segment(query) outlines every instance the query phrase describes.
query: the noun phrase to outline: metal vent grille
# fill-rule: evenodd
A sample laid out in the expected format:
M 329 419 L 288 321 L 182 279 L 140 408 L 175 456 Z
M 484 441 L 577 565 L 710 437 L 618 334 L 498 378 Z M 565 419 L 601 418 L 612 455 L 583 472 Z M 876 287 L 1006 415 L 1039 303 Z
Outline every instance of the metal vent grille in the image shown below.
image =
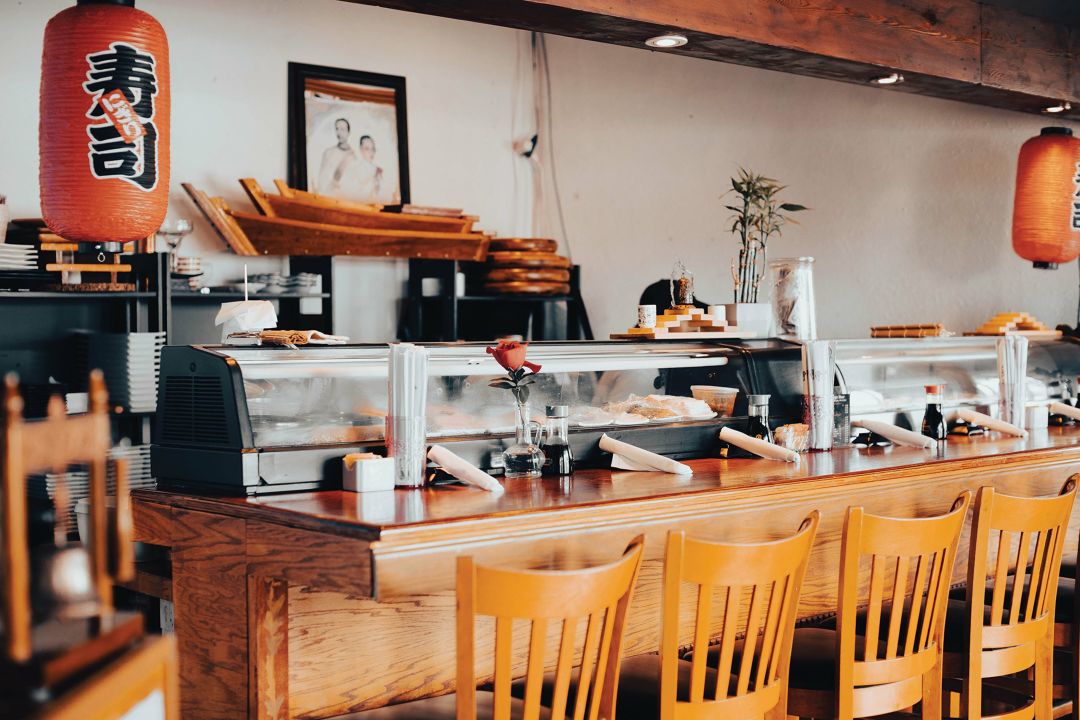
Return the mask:
M 165 378 L 165 402 L 161 442 L 170 444 L 227 445 L 228 437 L 221 380 L 215 377 L 193 377 L 171 376 Z

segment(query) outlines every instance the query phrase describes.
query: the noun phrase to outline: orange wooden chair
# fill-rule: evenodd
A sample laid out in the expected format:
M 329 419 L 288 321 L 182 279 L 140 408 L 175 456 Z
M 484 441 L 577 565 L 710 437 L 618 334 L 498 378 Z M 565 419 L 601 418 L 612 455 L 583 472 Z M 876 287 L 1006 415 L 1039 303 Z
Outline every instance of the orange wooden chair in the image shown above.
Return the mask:
M 836 629 L 812 628 L 795 630 L 790 668 L 788 714 L 802 718 L 847 720 L 883 715 L 907 709 L 921 703 L 921 718 L 937 720 L 941 717 L 941 656 L 947 604 L 957 545 L 972 493 L 962 492 L 946 515 L 905 520 L 866 514 L 861 507 L 848 508 L 843 531 Z
M 965 602 L 951 601 L 944 647 L 944 678 L 950 701 L 949 716 L 974 720 L 989 717 L 1013 720 L 1050 719 L 1052 711 L 1052 679 L 1053 621 L 1062 548 L 1076 492 L 1076 482 L 1070 478 L 1058 496 L 1027 498 L 999 494 L 991 487 L 980 488 L 975 502 L 970 543 Z M 1034 677 L 1034 691 L 1023 678 L 1019 684 L 1005 677 L 1030 672 Z M 983 680 L 1003 677 L 984 692 Z
M 664 590 L 660 655 L 632 657 L 624 663 L 617 717 L 621 720 L 648 719 L 761 718 L 785 702 L 787 668 L 801 587 L 819 521 L 819 513 L 815 510 L 804 520 L 795 536 L 776 541 L 756 544 L 726 544 L 687 538 L 682 531 L 669 532 L 664 571 Z M 684 584 L 690 584 L 697 597 L 691 660 L 679 660 L 680 623 L 679 610 Z M 714 596 L 718 593 L 723 599 L 723 627 L 718 646 L 709 651 Z
M 637 537 L 619 560 L 607 565 L 572 571 L 507 570 L 475 565 L 471 557 L 459 557 L 457 568 L 457 694 L 415 701 L 361 713 L 357 717 L 367 720 L 474 720 L 478 718 L 538 720 L 542 718 L 611 719 L 616 699 L 625 619 L 643 553 L 643 538 Z M 475 621 L 475 615 L 495 617 L 494 664 L 494 691 L 476 690 Z M 514 619 L 530 622 L 524 701 L 511 697 Z M 549 628 L 559 636 L 555 662 L 554 688 L 550 710 L 541 705 Z M 577 644 L 580 625 L 588 621 L 583 644 Z

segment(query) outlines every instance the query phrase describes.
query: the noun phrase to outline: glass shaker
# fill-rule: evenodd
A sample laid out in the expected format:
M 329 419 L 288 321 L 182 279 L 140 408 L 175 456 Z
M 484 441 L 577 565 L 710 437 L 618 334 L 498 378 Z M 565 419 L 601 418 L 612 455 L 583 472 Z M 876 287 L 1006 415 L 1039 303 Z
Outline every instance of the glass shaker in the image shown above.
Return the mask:
M 540 446 L 545 458 L 541 475 L 554 477 L 571 475 L 573 470 L 573 457 L 568 438 L 568 423 L 569 407 L 565 405 L 548 405 L 546 409 L 546 421 L 543 433 L 543 439 Z
M 770 394 L 750 394 L 748 398 L 749 415 L 748 434 L 755 438 L 773 442 L 773 437 L 769 425 L 769 406 Z

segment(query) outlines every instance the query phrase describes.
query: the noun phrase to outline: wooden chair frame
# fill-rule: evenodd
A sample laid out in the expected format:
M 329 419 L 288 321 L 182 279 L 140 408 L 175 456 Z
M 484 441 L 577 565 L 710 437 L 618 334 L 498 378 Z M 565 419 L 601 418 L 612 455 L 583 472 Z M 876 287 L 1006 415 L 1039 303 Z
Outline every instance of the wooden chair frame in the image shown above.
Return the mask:
M 799 717 L 844 720 L 881 715 L 907 709 L 921 702 L 922 719 L 941 719 L 941 661 L 945 614 L 957 547 L 971 497 L 970 490 L 958 497 L 947 514 L 928 518 L 903 519 L 869 515 L 860 507 L 848 507 L 842 535 L 836 644 L 836 681 L 831 693 L 790 686 L 788 712 Z M 864 557 L 870 560 L 870 580 L 867 592 L 865 636 L 858 635 L 861 592 L 860 564 Z M 915 560 L 915 581 L 908 592 L 909 565 Z M 892 590 L 887 600 L 885 591 L 887 574 L 893 576 Z M 857 642 L 862 640 L 861 653 L 857 653 Z
M 726 544 L 687 538 L 683 531 L 669 531 L 664 569 L 661 645 L 660 720 L 694 720 L 723 717 L 740 718 L 762 718 L 773 709 L 786 704 L 786 679 L 797 607 L 808 560 L 819 522 L 819 513 L 815 510 L 804 520 L 795 536 L 772 542 L 756 544 Z M 682 584 L 688 582 L 696 585 L 698 598 L 696 609 L 688 700 L 677 700 L 679 665 L 679 613 Z M 713 594 L 718 588 L 724 596 L 724 619 L 715 692 L 711 698 L 706 698 L 706 672 Z M 751 597 L 744 626 L 739 623 L 743 595 L 748 588 Z M 737 658 L 736 635 L 745 637 Z M 733 695 L 730 680 L 736 674 Z
M 0 532 L 4 583 L 3 602 L 4 649 L 8 658 L 18 663 L 31 658 L 30 556 L 27 538 L 26 475 L 38 472 L 64 472 L 70 464 L 84 463 L 89 466 L 91 517 L 89 542 L 95 587 L 104 615 L 112 611 L 112 579 L 109 574 L 107 524 L 105 509 L 106 485 L 106 468 L 111 441 L 110 423 L 106 388 L 103 374 L 95 369 L 89 377 L 89 413 L 69 417 L 60 396 L 50 398 L 46 420 L 25 421 L 22 416 L 23 404 L 15 374 L 5 376 L 2 490 L 2 514 Z M 130 538 L 130 503 L 126 490 L 126 462 L 118 461 L 116 471 L 118 504 L 117 511 L 119 531 Z M 134 575 L 133 549 L 130 542 L 121 542 L 116 579 L 131 579 Z
M 575 642 L 581 620 L 588 620 L 577 683 L 573 695 L 572 719 L 577 720 L 613 717 L 626 616 L 643 555 L 643 536 L 631 541 L 622 558 L 610 564 L 572 571 L 520 571 L 477 566 L 469 555 L 457 558 L 457 669 L 457 720 L 476 720 L 476 660 L 474 624 L 476 615 L 495 617 L 494 668 L 494 720 L 510 720 L 511 700 L 513 625 L 514 619 L 531 621 L 526 683 L 524 720 L 538 720 L 544 683 L 545 654 L 549 625 L 562 622 L 556 666 L 551 718 L 565 718 L 571 696 L 571 678 L 577 651 Z
M 946 679 L 959 678 L 961 690 L 959 708 L 960 716 L 969 720 L 982 720 L 983 680 L 1034 671 L 1034 696 L 1028 704 L 994 718 L 1049 720 L 1052 716 L 1054 615 L 1062 550 L 1076 494 L 1075 476 L 1067 480 L 1058 496 L 1025 498 L 999 494 L 991 487 L 980 487 L 974 506 L 968 566 L 966 598 L 965 651 L 945 654 Z M 995 531 L 997 535 L 992 582 L 988 586 L 988 568 Z M 1014 554 L 1013 537 L 1019 535 Z

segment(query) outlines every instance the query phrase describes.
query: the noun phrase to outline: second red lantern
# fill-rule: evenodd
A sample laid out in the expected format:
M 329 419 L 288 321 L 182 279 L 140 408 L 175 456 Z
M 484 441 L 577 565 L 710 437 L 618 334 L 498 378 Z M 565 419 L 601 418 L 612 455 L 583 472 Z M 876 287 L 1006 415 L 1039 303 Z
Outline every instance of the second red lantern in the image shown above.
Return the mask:
M 1036 268 L 1052 269 L 1061 263 L 1070 262 L 1080 256 L 1080 139 L 1074 138 L 1071 129 L 1061 127 L 1043 128 L 1040 135 L 1026 141 L 1021 149 L 1018 161 L 1012 228 L 1013 250 L 1022 258 L 1032 261 Z

